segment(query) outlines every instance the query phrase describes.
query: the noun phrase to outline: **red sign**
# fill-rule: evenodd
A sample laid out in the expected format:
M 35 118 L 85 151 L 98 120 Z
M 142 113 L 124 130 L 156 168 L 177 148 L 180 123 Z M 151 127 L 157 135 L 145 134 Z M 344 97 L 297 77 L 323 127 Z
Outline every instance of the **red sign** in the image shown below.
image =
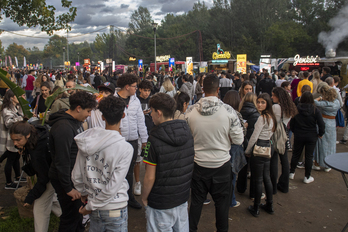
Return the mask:
M 321 64 L 317 63 L 298 63 L 297 66 L 318 66 Z
M 307 71 L 311 68 L 307 67 L 301 67 L 300 70 L 303 71 Z

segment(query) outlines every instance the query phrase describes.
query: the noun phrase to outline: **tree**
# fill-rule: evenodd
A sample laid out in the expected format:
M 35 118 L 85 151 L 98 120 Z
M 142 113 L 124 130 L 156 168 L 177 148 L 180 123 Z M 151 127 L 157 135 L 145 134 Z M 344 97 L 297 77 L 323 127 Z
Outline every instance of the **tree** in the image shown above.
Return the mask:
M 133 33 L 138 32 L 147 28 L 151 27 L 151 23 L 153 22 L 151 15 L 149 11 L 146 7 L 139 6 L 138 10 L 135 10 L 132 14 L 130 18 L 129 29 L 130 32 Z
M 33 27 L 37 26 L 41 27 L 41 31 L 44 31 L 50 35 L 52 35 L 54 31 L 65 29 L 66 30 L 71 30 L 69 23 L 75 20 L 76 14 L 76 7 L 71 7 L 72 1 L 65 0 L 61 0 L 62 6 L 63 8 L 67 8 L 68 12 L 61 14 L 57 16 L 55 14 L 56 9 L 54 6 L 46 4 L 46 0 L 5 0 L 1 1 L 1 5 L 0 22 L 4 16 L 11 19 L 12 21 L 20 26 L 24 26 Z
M 40 51 L 35 45 L 32 49 L 28 48 L 27 51 L 28 49 L 29 54 L 27 58 L 27 63 L 33 63 L 31 64 L 35 63 L 39 63 L 39 64 L 44 62 L 43 57 L 43 51 Z
M 13 43 L 9 45 L 6 50 L 6 56 L 10 56 L 13 62 L 15 57 L 17 57 L 18 61 L 18 63 L 19 67 L 23 66 L 23 59 L 24 57 L 28 57 L 29 53 L 28 50 L 23 47 L 23 45 L 18 45 L 15 43 Z M 10 64 L 8 63 L 7 63 L 8 65 Z M 16 63 L 11 63 L 14 64 Z

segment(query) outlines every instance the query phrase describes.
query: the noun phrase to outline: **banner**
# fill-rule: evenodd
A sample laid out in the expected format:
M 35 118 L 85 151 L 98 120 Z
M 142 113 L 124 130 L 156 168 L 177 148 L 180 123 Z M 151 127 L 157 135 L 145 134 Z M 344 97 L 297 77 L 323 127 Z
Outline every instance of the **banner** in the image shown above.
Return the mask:
M 141 59 L 138 60 L 138 65 L 139 71 L 142 71 L 143 67 L 143 60 Z
M 190 57 L 186 57 L 186 64 L 185 62 L 186 66 L 186 73 L 191 74 L 189 75 L 193 75 L 193 61 L 192 59 L 194 58 Z
M 237 71 L 240 73 L 245 74 L 247 70 L 246 62 L 247 60 L 247 55 L 245 54 L 241 54 L 237 55 Z
M 175 58 L 170 58 L 169 61 L 169 71 L 173 71 L 173 67 L 175 67 Z
M 12 68 L 12 60 L 10 56 L 8 56 L 9 58 L 9 63 Z
M 5 68 L 7 65 L 7 56 L 5 56 Z
M 16 67 L 18 67 L 18 60 L 16 56 L 15 59 Z
M 26 67 L 27 66 L 26 59 L 24 56 L 23 66 Z

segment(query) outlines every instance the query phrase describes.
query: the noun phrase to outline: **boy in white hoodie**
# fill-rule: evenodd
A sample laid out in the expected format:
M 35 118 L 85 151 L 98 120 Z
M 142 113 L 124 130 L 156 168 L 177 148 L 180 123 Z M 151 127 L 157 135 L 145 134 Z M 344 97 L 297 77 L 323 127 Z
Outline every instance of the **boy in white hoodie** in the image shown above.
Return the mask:
M 120 135 L 120 122 L 124 115 L 125 102 L 121 99 L 113 96 L 109 96 L 100 101 L 98 109 L 102 112 L 102 117 L 106 124 L 105 129 L 97 127 L 88 130 L 74 137 L 79 149 L 74 168 L 72 172 L 72 180 L 76 188 L 81 194 L 81 199 L 84 204 L 88 196 L 88 203 L 80 208 L 79 212 L 84 215 L 90 214 L 90 232 L 113 231 L 127 231 L 128 217 L 127 206 L 128 196 L 127 191 L 129 187 L 127 180 L 125 178 L 129 168 L 133 153 L 133 149 L 131 145 L 125 141 L 125 138 Z

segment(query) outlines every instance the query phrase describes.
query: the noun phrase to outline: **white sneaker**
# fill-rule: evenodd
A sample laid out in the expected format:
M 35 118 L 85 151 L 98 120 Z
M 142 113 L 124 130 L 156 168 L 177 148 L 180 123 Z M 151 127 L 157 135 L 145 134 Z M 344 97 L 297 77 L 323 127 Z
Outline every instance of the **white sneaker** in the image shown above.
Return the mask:
M 312 167 L 313 171 L 314 170 L 320 171 L 320 166 L 317 166 L 313 164 Z
M 140 182 L 136 182 L 134 188 L 134 195 L 139 196 L 141 195 L 141 182 L 139 181 Z
M 303 182 L 307 184 L 313 182 L 314 180 L 314 179 L 311 175 L 309 178 L 305 177 L 304 178 Z
M 324 171 L 328 173 L 329 172 L 333 169 L 330 168 L 325 168 L 325 170 Z
M 293 180 L 295 175 L 295 173 L 290 173 L 289 175 L 289 179 Z

